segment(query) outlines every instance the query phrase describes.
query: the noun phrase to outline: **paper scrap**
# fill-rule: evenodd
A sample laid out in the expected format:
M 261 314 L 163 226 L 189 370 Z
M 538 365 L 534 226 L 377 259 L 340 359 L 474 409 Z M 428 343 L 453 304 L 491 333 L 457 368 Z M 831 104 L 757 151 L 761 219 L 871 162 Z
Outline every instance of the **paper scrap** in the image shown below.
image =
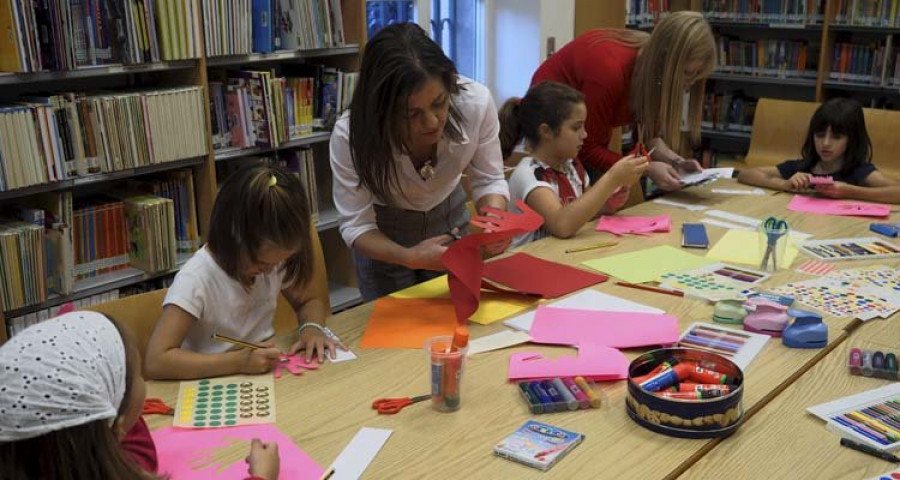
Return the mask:
M 530 307 L 540 300 L 536 297 L 498 292 L 482 291 L 478 308 L 470 318 L 471 322 L 485 325 L 493 323 Z M 444 275 L 397 292 L 389 296 L 396 298 L 450 298 L 450 293 L 448 282 L 448 277 Z
M 596 226 L 596 231 L 606 231 L 617 235 L 630 234 L 647 234 L 661 232 L 670 232 L 671 224 L 670 215 L 666 215 L 648 216 L 606 215 L 601 216 Z
M 598 310 L 618 312 L 637 312 L 663 314 L 663 310 L 659 309 L 594 290 L 585 290 L 550 304 L 550 306 L 558 308 L 567 308 L 587 310 Z M 509 327 L 520 331 L 527 332 L 531 330 L 536 313 L 536 311 L 530 311 L 505 321 L 504 324 Z
M 702 211 L 707 209 L 708 207 L 700 205 L 696 205 L 672 200 L 664 198 L 658 198 L 652 201 L 654 203 L 671 206 L 684 209 L 691 211 Z
M 278 446 L 280 461 L 279 479 L 319 480 L 325 470 L 274 425 L 266 424 L 212 429 L 187 429 L 168 427 L 150 432 L 156 447 L 158 463 L 158 473 L 180 480 L 242 480 L 248 477 L 248 466 L 245 459 L 249 452 L 252 439 L 257 438 L 264 442 L 275 442 Z
M 355 480 L 361 477 L 363 473 L 379 452 L 392 434 L 392 430 L 367 427 L 362 427 L 329 467 L 326 471 L 333 469 L 333 473 L 329 480 Z
M 280 379 L 285 370 L 295 376 L 301 375 L 304 371 L 317 369 L 319 366 L 318 362 L 315 358 L 309 362 L 305 362 L 305 353 L 298 353 L 291 355 L 282 355 L 282 361 L 274 365 L 274 375 L 275 379 Z
M 757 230 L 753 227 L 739 224 L 735 224 L 710 218 L 703 217 L 700 221 L 702 223 L 719 227 L 727 229 L 744 230 L 749 231 L 755 231 Z
M 428 338 L 440 335 L 452 335 L 457 324 L 456 315 L 452 301 L 447 299 L 398 299 L 390 297 L 382 297 L 375 301 L 371 316 L 360 343 L 360 348 L 402 348 L 421 349 Z
M 703 213 L 706 215 L 729 221 L 747 225 L 755 229 L 761 222 L 759 219 L 751 217 L 735 214 L 725 211 L 712 209 Z
M 760 267 L 764 251 L 760 251 L 758 244 L 760 240 L 758 232 L 738 230 L 729 230 L 710 250 L 707 254 L 707 258 L 728 263 L 739 263 Z M 802 239 L 792 231 L 785 247 L 784 258 L 778 258 L 778 269 L 788 268 L 796 258 L 799 252 L 793 243 Z
M 745 189 L 730 189 L 714 188 L 710 190 L 714 193 L 732 195 L 747 195 L 760 196 L 767 195 L 765 191 L 759 188 L 755 188 L 751 190 Z
M 593 344 L 616 348 L 631 348 L 658 345 L 673 345 L 679 338 L 678 319 L 672 315 L 649 313 L 598 311 L 561 308 L 542 305 L 538 307 L 530 333 L 533 342 L 538 343 L 568 345 Z
M 543 354 L 536 352 L 513 353 L 510 357 L 508 373 L 508 378 L 512 380 L 540 378 L 582 376 L 600 381 L 616 380 L 626 378 L 629 361 L 619 350 L 603 346 L 588 344 L 582 344 L 578 350 L 577 356 L 563 355 L 554 359 L 545 358 Z
M 787 207 L 790 211 L 804 212 L 825 215 L 852 216 L 877 217 L 886 217 L 890 215 L 891 211 L 890 205 L 828 198 L 818 198 L 801 195 L 795 195 Z
M 731 178 L 733 174 L 734 168 L 708 168 L 697 172 L 691 173 L 681 176 L 680 181 L 683 186 L 688 186 L 697 184 L 722 178 Z
M 663 245 L 647 249 L 585 261 L 584 264 L 594 269 L 632 283 L 643 283 L 653 281 L 664 273 L 690 269 L 715 262 L 704 257 L 692 254 L 668 245 Z
M 570 266 L 546 260 L 523 253 L 516 254 L 486 263 L 484 267 L 484 276 L 488 279 L 506 286 L 519 292 L 539 295 L 545 298 L 555 298 L 607 281 L 608 277 Z
M 504 329 L 499 332 L 472 340 L 469 344 L 469 348 L 467 354 L 469 356 L 518 345 L 529 342 L 531 338 L 527 332 L 516 330 L 512 330 Z

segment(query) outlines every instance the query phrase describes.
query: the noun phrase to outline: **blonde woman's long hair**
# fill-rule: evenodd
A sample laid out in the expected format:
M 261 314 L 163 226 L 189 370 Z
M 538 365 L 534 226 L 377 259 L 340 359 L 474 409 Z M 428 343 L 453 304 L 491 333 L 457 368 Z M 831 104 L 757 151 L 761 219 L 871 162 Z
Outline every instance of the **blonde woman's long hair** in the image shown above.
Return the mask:
M 682 96 L 684 89 L 684 73 L 687 66 L 694 61 L 702 64 L 696 80 L 690 90 L 688 121 L 689 136 L 691 143 L 695 145 L 699 143 L 702 108 L 705 92 L 705 79 L 715 70 L 716 58 L 716 42 L 710 27 L 699 12 L 681 11 L 670 14 L 656 25 L 651 36 L 641 31 L 622 29 L 595 30 L 596 42 L 613 41 L 639 50 L 631 80 L 630 107 L 639 126 L 640 141 L 647 141 L 660 135 L 672 150 L 679 153 L 682 148 L 681 121 L 683 113 Z

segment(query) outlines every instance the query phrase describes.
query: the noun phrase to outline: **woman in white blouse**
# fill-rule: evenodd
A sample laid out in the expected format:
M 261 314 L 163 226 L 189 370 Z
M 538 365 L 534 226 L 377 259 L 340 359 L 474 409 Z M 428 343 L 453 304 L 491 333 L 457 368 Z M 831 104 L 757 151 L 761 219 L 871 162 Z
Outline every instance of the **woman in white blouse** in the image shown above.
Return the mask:
M 368 42 L 363 57 L 359 80 L 349 111 L 337 121 L 330 143 L 334 202 L 340 214 L 340 233 L 353 251 L 360 288 L 364 299 L 368 301 L 434 277 L 444 270 L 440 258 L 452 240 L 465 232 L 468 221 L 465 192 L 459 182 L 464 171 L 477 209 L 489 206 L 505 210 L 509 197 L 498 136 L 499 126 L 496 108 L 487 87 L 459 76 L 453 63 L 419 26 L 407 23 L 385 27 Z M 488 254 L 504 251 L 507 243 L 488 246 Z

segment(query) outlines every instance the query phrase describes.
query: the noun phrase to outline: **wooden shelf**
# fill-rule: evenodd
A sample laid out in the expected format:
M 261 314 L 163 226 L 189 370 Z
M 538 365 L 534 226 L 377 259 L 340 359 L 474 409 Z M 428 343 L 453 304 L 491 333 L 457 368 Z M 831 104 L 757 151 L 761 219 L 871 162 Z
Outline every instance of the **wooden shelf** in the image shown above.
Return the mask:
M 332 312 L 336 312 L 347 309 L 360 304 L 363 302 L 360 290 L 354 287 L 351 287 L 329 282 L 329 296 Z
M 881 34 L 893 34 L 900 33 L 900 27 L 889 27 L 867 26 L 859 25 L 837 24 L 832 24 L 828 26 L 831 31 L 842 32 L 864 33 Z
M 759 29 L 769 29 L 800 30 L 821 31 L 823 24 L 791 23 L 774 23 L 752 22 L 745 22 L 725 20 L 718 20 L 708 19 L 708 23 L 713 27 L 718 28 L 736 28 Z
M 127 65 L 115 65 L 92 67 L 87 67 L 75 70 L 26 73 L 0 73 L 0 85 L 6 85 L 45 82 L 116 75 L 191 69 L 198 65 L 199 59 L 184 60 Z
M 127 287 L 158 278 L 175 274 L 193 254 L 189 253 L 178 253 L 177 258 L 177 266 L 173 269 L 154 273 L 150 273 L 131 267 L 118 270 L 94 277 L 76 281 L 72 295 L 52 295 L 46 301 L 16 309 L 3 312 L 6 319 L 17 317 L 42 310 L 62 305 L 69 302 L 75 301 L 115 289 Z
M 843 81 L 833 80 L 824 80 L 823 85 L 828 88 L 841 89 L 864 92 L 877 93 L 893 95 L 900 95 L 900 87 L 896 86 L 892 87 L 872 84 Z
M 331 132 L 328 131 L 324 132 L 317 132 L 293 139 L 287 141 L 275 147 L 267 148 L 258 147 L 242 149 L 234 149 L 220 150 L 215 152 L 215 161 L 221 161 L 253 155 L 271 153 L 277 151 L 318 143 L 326 142 L 330 140 Z
M 152 173 L 196 166 L 206 163 L 205 156 L 187 159 L 106 173 L 95 174 L 82 177 L 78 177 L 61 181 L 9 190 L 0 192 L 0 200 L 12 199 L 47 192 L 70 189 L 88 185 L 135 177 Z
M 701 136 L 704 137 L 724 139 L 749 143 L 751 138 L 751 133 L 749 132 L 734 131 L 728 130 L 720 130 L 705 128 L 701 129 Z
M 809 87 L 816 87 L 816 79 L 798 78 L 788 78 L 748 75 L 746 74 L 735 74 L 714 72 L 709 78 L 711 80 L 718 80 L 722 81 L 782 85 L 788 86 Z
M 333 206 L 330 210 L 320 211 L 316 227 L 319 232 L 335 228 L 339 225 L 339 213 Z
M 237 55 L 213 57 L 207 57 L 207 66 L 212 67 L 244 65 L 245 64 L 271 62 L 342 55 L 358 54 L 360 50 L 359 45 L 352 44 L 339 47 L 315 49 L 311 49 L 287 51 L 278 51 L 266 54 L 257 53 L 242 55 Z

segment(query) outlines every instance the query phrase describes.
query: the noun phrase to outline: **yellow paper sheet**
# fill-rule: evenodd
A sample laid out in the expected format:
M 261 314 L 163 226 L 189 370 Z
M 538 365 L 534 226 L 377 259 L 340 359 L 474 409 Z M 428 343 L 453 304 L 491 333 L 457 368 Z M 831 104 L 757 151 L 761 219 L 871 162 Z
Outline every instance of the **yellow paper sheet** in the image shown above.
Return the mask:
M 724 262 L 746 264 L 759 268 L 762 258 L 758 244 L 760 240 L 758 232 L 742 230 L 728 230 L 724 236 L 717 242 L 707 254 L 708 258 Z M 784 259 L 778 258 L 778 269 L 789 267 L 796 258 L 799 252 L 792 243 L 803 239 L 791 233 L 788 243 L 785 248 Z
M 643 250 L 635 251 L 617 255 L 599 258 L 583 262 L 586 266 L 628 282 L 635 283 L 642 283 L 656 280 L 662 274 L 704 266 L 715 262 L 711 260 L 668 245 L 664 245 Z
M 482 291 L 479 309 L 470 317 L 471 322 L 485 325 L 493 323 L 535 305 L 540 299 L 524 296 Z M 449 287 L 447 276 L 444 275 L 393 293 L 389 296 L 400 299 L 406 299 L 417 298 L 421 299 L 450 298 Z

